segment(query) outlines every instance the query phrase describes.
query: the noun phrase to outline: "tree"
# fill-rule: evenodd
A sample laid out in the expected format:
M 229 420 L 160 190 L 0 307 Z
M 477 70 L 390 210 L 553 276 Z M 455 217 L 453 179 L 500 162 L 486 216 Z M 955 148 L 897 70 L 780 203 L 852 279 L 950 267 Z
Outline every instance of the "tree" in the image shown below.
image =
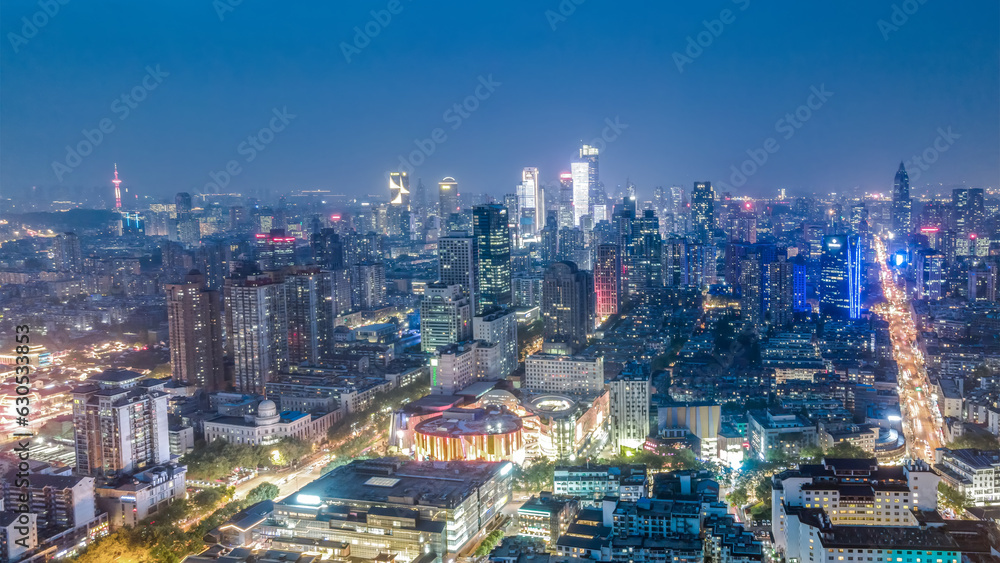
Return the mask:
M 949 449 L 970 449 L 993 450 L 1000 449 L 1000 444 L 995 436 L 975 433 L 967 433 L 960 436 L 946 446 Z
M 808 446 L 801 449 L 799 455 L 800 459 L 800 463 L 817 463 L 822 460 L 824 453 L 820 446 Z
M 277 497 L 280 492 L 279 487 L 269 482 L 266 482 L 259 485 L 250 491 L 248 493 L 245 500 L 250 505 L 266 500 L 272 500 Z
M 520 470 L 516 480 L 518 489 L 527 492 L 535 492 L 551 488 L 553 482 L 555 462 L 544 458 L 536 458 Z
M 825 456 L 829 458 L 866 459 L 874 458 L 873 454 L 854 444 L 846 441 L 840 442 L 835 445 L 826 452 Z
M 974 501 L 967 495 L 952 487 L 944 482 L 940 482 L 938 487 L 939 497 L 942 503 L 948 508 L 954 511 L 957 515 L 961 516 L 967 508 L 973 505 Z

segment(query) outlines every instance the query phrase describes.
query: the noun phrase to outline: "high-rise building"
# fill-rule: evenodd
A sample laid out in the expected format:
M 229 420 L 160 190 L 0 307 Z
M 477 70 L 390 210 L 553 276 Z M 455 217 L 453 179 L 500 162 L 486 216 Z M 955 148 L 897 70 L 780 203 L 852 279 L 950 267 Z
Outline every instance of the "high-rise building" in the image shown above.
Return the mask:
M 439 211 L 442 224 L 446 223 L 451 215 L 460 212 L 458 185 L 456 180 L 451 177 L 446 177 L 439 182 Z
M 81 245 L 78 237 L 75 233 L 69 232 L 65 232 L 55 237 L 53 243 L 53 264 L 57 270 L 66 272 L 77 273 L 81 271 L 83 263 Z
M 420 319 L 421 351 L 434 353 L 440 348 L 469 340 L 472 335 L 472 308 L 469 298 L 460 285 L 450 285 L 441 282 L 428 284 L 420 306 Z
M 386 286 L 385 265 L 381 262 L 362 262 L 349 267 L 352 292 L 352 309 L 357 310 L 376 310 L 386 305 Z
M 714 211 L 715 193 L 710 182 L 695 182 L 691 197 L 691 210 L 692 226 L 696 241 L 702 244 L 708 244 L 711 240 L 715 225 Z
M 687 262 L 687 243 L 686 239 L 676 236 L 672 236 L 664 242 L 662 254 L 663 277 L 665 287 L 681 287 L 689 284 L 689 276 Z
M 917 253 L 915 270 L 916 276 L 916 293 L 918 299 L 928 299 L 934 301 L 941 299 L 944 295 L 943 288 L 946 274 L 945 267 L 945 257 L 940 251 L 925 249 Z
M 741 260 L 740 277 L 740 306 L 741 316 L 747 324 L 749 329 L 760 333 L 764 323 L 764 296 L 765 290 L 764 265 L 759 254 L 754 253 Z
M 572 184 L 573 226 L 580 226 L 580 221 L 583 216 L 589 214 L 590 200 L 590 164 L 585 161 L 580 162 L 574 162 L 571 164 Z
M 619 312 L 621 293 L 621 259 L 619 246 L 615 244 L 598 244 L 594 269 L 594 277 L 596 308 L 596 316 L 601 321 Z
M 790 325 L 794 319 L 795 292 L 794 283 L 794 264 L 787 260 L 785 253 L 778 255 L 776 260 L 766 264 L 768 286 L 768 297 L 767 314 L 769 325 L 777 327 L 784 327 Z
M 588 333 L 594 328 L 594 302 L 593 279 L 586 271 L 580 271 L 573 262 L 558 262 L 553 264 L 546 270 L 543 285 L 542 315 L 544 320 L 543 339 L 545 350 L 554 350 L 564 354 L 574 354 L 586 347 Z
M 687 232 L 686 223 L 687 210 L 684 201 L 684 188 L 677 186 L 670 187 L 670 201 L 671 211 L 674 221 L 670 228 L 672 233 L 679 234 L 683 234 Z
M 525 167 L 522 171 L 522 181 L 518 186 L 517 193 L 518 205 L 520 213 L 518 217 L 518 231 L 524 236 L 537 234 L 545 226 L 545 209 L 541 207 L 542 203 L 538 170 L 536 167 Z
M 602 357 L 577 356 L 548 354 L 534 354 L 526 357 L 524 385 L 528 391 L 543 393 L 560 393 L 595 396 L 604 390 L 604 362 Z
M 959 239 L 969 239 L 970 235 L 977 234 L 982 230 L 985 215 L 983 190 L 979 188 L 959 188 L 952 191 L 952 213 L 954 230 L 957 232 Z
M 409 176 L 406 172 L 389 172 L 390 205 L 398 206 L 409 210 L 410 204 Z
M 892 212 L 892 231 L 896 237 L 902 238 L 908 235 L 911 231 L 911 204 L 908 175 L 902 162 L 901 162 L 898 170 L 895 175 L 893 187 Z
M 859 319 L 861 311 L 863 255 L 859 237 L 852 235 L 829 235 L 823 237 L 821 261 L 820 300 L 820 314 L 829 319 Z
M 478 315 L 473 318 L 473 339 L 497 347 L 499 353 L 496 359 L 493 372 L 498 379 L 505 378 L 516 370 L 518 366 L 518 351 L 517 320 L 513 309 L 508 308 L 483 315 Z
M 255 244 L 256 259 L 258 267 L 263 271 L 276 270 L 286 267 L 295 265 L 295 238 L 287 235 L 283 229 L 273 229 L 268 233 L 261 233 L 256 235 Z
M 997 265 L 993 264 L 980 264 L 969 269 L 968 274 L 968 293 L 969 301 L 976 302 L 996 302 Z
M 349 232 L 343 238 L 344 265 L 351 266 L 366 262 L 373 263 L 382 261 L 384 256 L 382 248 L 382 236 L 374 232 L 367 232 L 365 235 L 358 232 Z
M 314 263 L 325 269 L 338 269 L 344 267 L 344 246 L 340 236 L 335 228 L 323 228 L 319 232 L 312 235 L 310 240 L 313 259 Z
M 224 376 L 223 323 L 220 292 L 208 289 L 204 275 L 193 269 L 182 284 L 165 284 L 168 320 L 172 377 L 177 381 L 187 385 L 193 385 L 206 392 L 215 392 L 225 388 Z
M 474 303 L 476 290 L 477 266 L 476 239 L 461 231 L 456 231 L 445 237 L 440 238 L 438 242 L 438 280 L 445 285 L 460 285 L 465 293 Z
M 304 363 L 315 365 L 330 357 L 333 352 L 334 313 L 333 300 L 333 275 L 331 271 L 322 270 L 317 267 L 299 267 L 285 276 L 285 293 L 288 330 L 288 349 L 289 365 L 295 366 Z
M 617 377 L 609 382 L 610 431 L 612 444 L 616 453 L 620 452 L 622 448 L 641 449 L 645 443 L 650 430 L 650 403 L 651 391 L 650 374 L 637 364 L 631 363 Z
M 264 393 L 266 384 L 279 372 L 288 366 L 288 329 L 285 294 L 285 284 L 271 276 L 250 276 L 242 279 L 226 279 L 225 296 L 227 328 L 227 347 L 235 363 L 235 388 L 237 392 L 259 394 Z
M 168 431 L 168 395 L 163 389 L 166 381 L 145 379 L 139 373 L 126 370 L 107 370 L 73 391 L 73 416 L 76 452 L 76 470 L 78 474 L 111 479 L 131 474 L 146 468 L 167 462 L 170 458 Z
M 588 177 L 588 206 L 584 209 L 583 214 L 593 214 L 593 206 L 604 201 L 607 197 L 601 186 L 599 178 L 599 151 L 597 147 L 584 144 L 579 150 L 579 159 L 588 165 L 587 171 Z
M 506 307 L 512 303 L 511 280 L 511 239 L 506 207 L 496 204 L 488 204 L 475 207 L 473 211 L 473 225 L 477 256 L 477 280 L 475 286 L 476 314 L 481 314 L 497 307 Z

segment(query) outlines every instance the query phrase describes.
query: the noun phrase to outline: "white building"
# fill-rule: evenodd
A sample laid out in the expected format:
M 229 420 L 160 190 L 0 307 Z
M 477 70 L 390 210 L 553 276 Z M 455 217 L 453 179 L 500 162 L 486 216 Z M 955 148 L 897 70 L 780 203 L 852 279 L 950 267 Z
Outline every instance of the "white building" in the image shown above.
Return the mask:
M 504 379 L 516 370 L 518 366 L 518 343 L 517 320 L 513 309 L 506 309 L 484 315 L 480 315 L 473 318 L 473 340 L 483 341 L 490 345 L 495 345 L 498 350 L 498 356 L 495 364 L 490 364 L 489 371 L 491 375 L 490 379 Z
M 25 554 L 38 546 L 38 536 L 36 515 L 32 513 L 21 513 L 11 510 L 0 512 L 0 557 L 4 561 L 20 561 Z
M 937 462 L 935 468 L 941 476 L 943 482 L 971 498 L 976 506 L 993 506 L 1000 505 L 1000 450 L 983 450 L 969 449 L 951 450 L 943 448 L 936 451 Z
M 651 387 L 649 374 L 638 371 L 631 373 L 623 373 L 609 383 L 610 391 L 610 427 L 612 444 L 617 453 L 621 448 L 638 449 L 644 445 L 650 429 L 650 403 Z
M 573 216 L 574 226 L 580 226 L 580 221 L 582 216 L 589 214 L 590 176 L 590 163 L 585 162 L 572 162 L 571 167 L 573 194 Z
M 265 400 L 258 405 L 256 415 L 234 416 L 220 416 L 204 422 L 205 439 L 209 444 L 219 438 L 231 443 L 254 445 L 269 445 L 277 442 L 284 438 L 294 438 L 312 442 L 324 436 L 336 417 L 338 413 L 313 414 L 295 411 L 286 411 L 279 413 L 275 401 Z
M 464 388 L 476 380 L 476 351 L 477 345 L 472 341 L 439 349 L 437 357 L 431 359 L 431 393 L 436 394 L 451 395 Z
M 170 458 L 168 431 L 168 395 L 163 389 L 168 380 L 142 379 L 143 375 L 127 370 L 107 370 L 73 391 L 73 412 L 76 437 L 76 467 L 79 474 L 109 478 L 124 475 L 167 462 Z
M 108 522 L 111 529 L 115 530 L 125 526 L 134 526 L 140 521 L 160 511 L 176 500 L 186 498 L 186 466 L 171 464 L 155 467 L 115 482 L 101 485 L 96 488 L 97 505 L 108 514 Z
M 590 395 L 600 393 L 604 386 L 604 363 L 602 357 L 571 356 L 548 354 L 536 354 L 527 357 L 525 363 L 525 387 L 532 392 L 546 392 Z

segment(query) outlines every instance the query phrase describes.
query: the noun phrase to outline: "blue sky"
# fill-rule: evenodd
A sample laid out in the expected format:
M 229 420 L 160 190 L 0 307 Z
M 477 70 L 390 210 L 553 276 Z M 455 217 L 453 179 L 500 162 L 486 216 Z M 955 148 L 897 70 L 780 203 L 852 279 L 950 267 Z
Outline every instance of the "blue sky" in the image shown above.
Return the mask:
M 537 166 L 546 182 L 566 170 L 579 142 L 600 137 L 609 120 L 625 125 L 601 155 L 601 178 L 610 191 L 630 177 L 645 198 L 657 184 L 690 186 L 695 179 L 729 183 L 733 172 L 772 137 L 778 145 L 735 192 L 739 194 L 820 193 L 887 189 L 900 162 L 936 146 L 945 148 L 913 184 L 1000 186 L 1000 6 L 992 0 L 950 3 L 939 0 L 814 2 L 742 0 L 659 2 L 545 0 L 473 3 L 446 1 L 244 2 L 222 11 L 231 1 L 66 2 L 53 16 L 38 16 L 46 2 L 7 0 L 0 5 L 0 194 L 7 196 L 34 186 L 62 185 L 87 191 L 107 189 L 115 161 L 131 190 L 164 198 L 180 191 L 200 192 L 232 160 L 240 166 L 226 190 L 280 193 L 302 188 L 324 188 L 351 195 L 387 192 L 385 174 L 441 128 L 445 137 L 413 172 L 430 186 L 444 176 L 454 176 L 466 192 L 511 193 L 523 166 Z M 67 164 L 67 145 L 78 146 L 104 120 L 113 127 L 88 154 L 59 173 L 52 163 Z M 275 110 L 291 116 L 250 162 L 240 144 L 272 124 Z M 457 126 L 445 112 L 474 95 L 482 77 L 496 85 Z M 815 106 L 789 139 L 777 128 L 779 120 L 811 102 Z M 142 98 L 124 115 L 122 97 L 137 89 Z M 154 89 L 142 86 L 148 68 L 161 69 Z M 822 104 L 809 96 L 820 87 L 832 93 Z M 32 35 L 21 18 L 43 22 Z M 946 145 L 936 139 L 950 127 L 953 134 Z M 366 26 L 378 34 L 354 41 Z M 687 58 L 679 71 L 676 52 Z

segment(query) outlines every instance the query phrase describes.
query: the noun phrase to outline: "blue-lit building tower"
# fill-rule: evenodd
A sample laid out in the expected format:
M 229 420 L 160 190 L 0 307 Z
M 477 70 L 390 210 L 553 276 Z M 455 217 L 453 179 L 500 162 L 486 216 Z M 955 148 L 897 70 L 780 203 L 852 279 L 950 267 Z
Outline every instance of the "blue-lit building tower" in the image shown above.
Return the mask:
M 830 320 L 838 320 L 859 319 L 861 315 L 863 255 L 860 237 L 853 235 L 836 234 L 823 237 L 820 270 L 820 312 L 823 317 Z

